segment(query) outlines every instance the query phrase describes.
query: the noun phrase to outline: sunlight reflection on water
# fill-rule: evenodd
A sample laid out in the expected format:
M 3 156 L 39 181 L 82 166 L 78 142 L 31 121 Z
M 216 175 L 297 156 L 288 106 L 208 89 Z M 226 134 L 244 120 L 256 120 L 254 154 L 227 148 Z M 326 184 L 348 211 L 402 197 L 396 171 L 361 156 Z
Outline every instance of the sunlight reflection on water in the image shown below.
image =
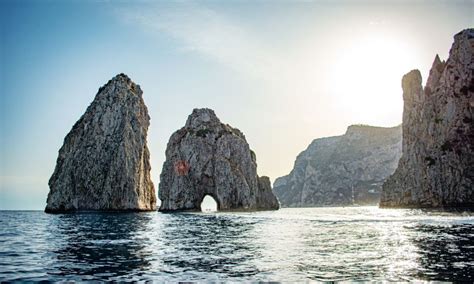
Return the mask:
M 0 211 L 0 280 L 148 280 L 266 280 L 411 280 L 415 279 L 436 280 L 457 280 L 472 281 L 474 276 L 474 216 L 467 214 L 437 213 L 418 210 L 391 210 L 372 207 L 352 208 L 310 208 L 248 213 L 198 213 L 164 214 L 156 212 L 115 214 L 103 213 L 48 215 L 41 212 Z

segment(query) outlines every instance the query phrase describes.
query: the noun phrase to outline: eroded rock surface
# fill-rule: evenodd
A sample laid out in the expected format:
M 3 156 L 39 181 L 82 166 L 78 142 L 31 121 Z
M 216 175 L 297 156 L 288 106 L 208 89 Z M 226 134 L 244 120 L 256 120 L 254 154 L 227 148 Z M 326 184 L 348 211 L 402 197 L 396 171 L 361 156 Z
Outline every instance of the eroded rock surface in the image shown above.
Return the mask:
M 443 62 L 436 55 L 424 90 L 420 72 L 416 69 L 403 76 L 402 83 L 404 104 L 403 123 L 403 154 L 397 169 L 393 175 L 384 183 L 380 207 L 474 207 L 474 157 L 473 153 L 474 133 L 473 116 L 474 104 L 474 59 L 473 55 L 474 47 L 474 29 L 467 29 L 455 35 L 447 62 Z
M 153 184 L 150 178 L 150 168 L 149 153 L 146 142 L 150 118 L 142 97 L 142 90 L 124 74 L 119 74 L 98 90 L 97 95 L 84 114 L 75 124 L 64 140 L 64 144 L 59 151 L 56 167 L 49 181 L 50 190 L 47 200 L 46 212 L 63 212 L 83 210 L 102 210 L 125 211 L 156 210 L 156 198 Z
M 206 195 L 210 195 L 216 200 L 219 210 L 262 210 L 279 209 L 279 204 L 272 191 L 269 179 L 265 177 L 258 177 L 255 153 L 250 148 L 242 132 L 237 129 L 222 123 L 211 109 L 194 109 L 184 127 L 174 133 L 169 140 L 166 151 L 166 158 L 162 170 L 159 188 L 159 197 L 162 202 L 159 211 L 177 211 L 182 210 L 199 211 L 203 199 Z
M 332 137 L 316 139 L 309 145 L 307 149 L 298 155 L 293 169 L 289 175 L 275 179 L 274 191 L 283 207 L 337 206 L 378 204 L 382 185 L 386 178 L 394 172 L 401 154 L 401 126 L 389 128 L 367 126 L 363 125 L 354 125 L 349 127 L 344 135 Z

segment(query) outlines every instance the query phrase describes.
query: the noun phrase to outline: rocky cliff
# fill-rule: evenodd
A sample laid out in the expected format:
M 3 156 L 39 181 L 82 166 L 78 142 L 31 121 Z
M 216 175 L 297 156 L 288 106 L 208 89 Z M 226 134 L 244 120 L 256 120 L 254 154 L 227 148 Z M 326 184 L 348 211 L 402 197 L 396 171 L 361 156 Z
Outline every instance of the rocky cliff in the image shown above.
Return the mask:
M 282 205 L 287 207 L 338 206 L 358 204 L 375 204 L 379 202 L 381 188 L 383 181 L 394 172 L 401 154 L 401 126 L 390 128 L 386 128 L 358 125 L 354 125 L 349 127 L 344 135 L 340 136 L 316 139 L 311 143 L 307 149 L 297 156 L 293 169 L 289 175 L 276 179 L 274 186 L 274 191 Z
M 46 212 L 63 212 L 83 210 L 156 210 L 156 198 L 153 184 L 150 178 L 150 168 L 149 153 L 146 142 L 150 118 L 142 97 L 142 90 L 125 75 L 121 73 L 100 88 L 95 98 L 82 116 L 75 124 L 64 140 L 63 146 L 61 147 L 54 172 L 49 181 L 50 190 L 47 200 Z
M 278 202 L 272 191 L 270 181 L 267 177 L 258 177 L 255 153 L 250 148 L 242 132 L 235 128 L 220 122 L 212 109 L 194 109 L 184 127 L 174 133 L 169 140 L 166 151 L 166 158 L 162 170 L 159 187 L 159 197 L 162 202 L 159 211 L 173 211 L 182 210 L 199 211 L 202 200 L 206 195 L 210 195 L 216 200 L 219 210 L 266 210 L 279 208 Z
M 416 69 L 403 76 L 402 83 L 404 104 L 403 121 L 403 154 L 396 172 L 384 183 L 380 206 L 385 207 L 474 207 L 474 157 L 473 153 L 474 133 L 473 116 L 474 102 L 474 29 L 467 29 L 455 35 L 447 62 L 442 61 L 436 55 L 425 88 L 422 88 L 422 80 L 420 72 Z

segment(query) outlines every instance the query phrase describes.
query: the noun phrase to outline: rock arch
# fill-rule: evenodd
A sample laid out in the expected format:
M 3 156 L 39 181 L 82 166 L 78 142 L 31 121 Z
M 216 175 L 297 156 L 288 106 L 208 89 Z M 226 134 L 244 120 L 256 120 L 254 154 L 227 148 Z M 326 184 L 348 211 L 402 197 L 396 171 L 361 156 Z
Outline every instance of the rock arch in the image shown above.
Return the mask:
M 234 210 L 273 210 L 279 208 L 279 204 L 271 189 L 270 180 L 266 177 L 258 177 L 255 153 L 250 148 L 242 132 L 226 124 L 220 122 L 212 109 L 195 109 L 188 118 L 184 127 L 174 133 L 169 140 L 166 152 L 166 157 L 160 178 L 159 197 L 162 201 L 160 211 L 200 211 L 200 205 L 205 195 L 210 195 L 217 201 L 219 211 Z

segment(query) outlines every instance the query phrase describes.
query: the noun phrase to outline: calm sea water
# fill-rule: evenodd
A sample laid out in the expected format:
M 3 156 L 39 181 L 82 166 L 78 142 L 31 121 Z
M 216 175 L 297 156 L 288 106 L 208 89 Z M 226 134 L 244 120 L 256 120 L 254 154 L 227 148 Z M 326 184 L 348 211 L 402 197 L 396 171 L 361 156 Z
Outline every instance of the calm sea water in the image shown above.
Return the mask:
M 327 208 L 283 209 L 273 212 L 239 213 L 199 213 L 163 214 L 158 212 L 113 214 L 101 213 L 50 215 L 37 211 L 0 211 L 0 280 L 156 280 L 160 281 L 197 280 L 265 280 L 286 281 L 309 280 L 445 280 L 474 281 L 474 216 L 466 213 L 431 213 L 418 210 L 384 210 L 373 207 L 354 208 Z

